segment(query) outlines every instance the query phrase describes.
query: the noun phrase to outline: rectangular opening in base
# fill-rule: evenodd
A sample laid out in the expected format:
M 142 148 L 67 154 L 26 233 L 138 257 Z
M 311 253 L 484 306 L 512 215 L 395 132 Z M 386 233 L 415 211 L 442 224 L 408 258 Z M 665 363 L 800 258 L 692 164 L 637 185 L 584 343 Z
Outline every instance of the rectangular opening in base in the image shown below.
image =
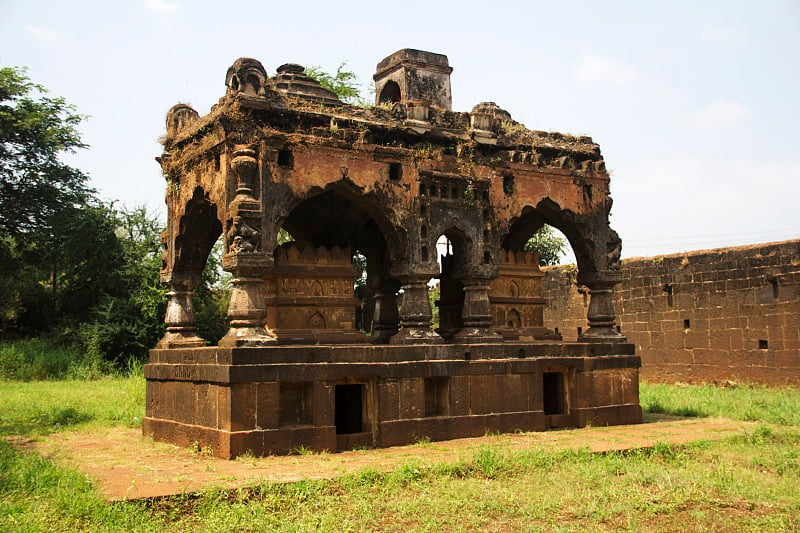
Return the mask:
M 312 407 L 311 403 L 312 393 L 312 383 L 304 382 L 306 383 L 280 383 L 279 390 L 279 426 L 308 425 L 312 423 Z
M 544 415 L 553 415 L 566 414 L 566 393 L 565 374 L 562 372 L 543 372 L 543 393 Z
M 342 384 L 340 385 L 335 385 L 335 425 L 337 434 L 344 434 L 359 433 L 367 430 L 365 427 L 364 406 L 365 384 Z
M 440 416 L 445 416 L 449 415 L 449 376 L 443 376 L 441 377 L 431 377 L 425 378 L 425 417 Z

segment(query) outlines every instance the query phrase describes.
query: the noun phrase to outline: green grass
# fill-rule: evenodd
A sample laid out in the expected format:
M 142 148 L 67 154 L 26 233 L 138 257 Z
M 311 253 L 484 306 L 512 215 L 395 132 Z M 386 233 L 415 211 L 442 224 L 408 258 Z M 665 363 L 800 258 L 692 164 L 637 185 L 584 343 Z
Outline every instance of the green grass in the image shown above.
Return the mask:
M 144 414 L 145 396 L 145 380 L 140 372 L 127 377 L 105 377 L 94 380 L 37 381 L 33 382 L 0 381 L 0 436 L 21 435 L 33 437 L 69 428 L 88 426 L 139 425 Z
M 19 451 L 0 439 L 0 530 L 5 531 L 351 531 L 786 531 L 800 530 L 800 423 L 796 414 L 800 404 L 799 389 L 751 386 L 723 389 L 642 384 L 641 398 L 646 410 L 673 413 L 699 413 L 765 421 L 750 432 L 720 441 L 678 446 L 660 443 L 646 450 L 592 454 L 585 450 L 553 451 L 542 448 L 518 451 L 489 443 L 464 452 L 458 461 L 431 463 L 412 461 L 386 473 L 370 469 L 332 480 L 265 485 L 147 501 L 110 504 L 101 499 L 83 475 L 34 454 Z M 141 373 L 128 377 L 106 378 L 94 381 L 0 382 L 1 435 L 20 434 L 33 437 L 68 427 L 136 425 L 142 413 L 144 388 Z
M 0 379 L 29 381 L 34 380 L 71 378 L 76 379 L 89 379 L 112 373 L 113 367 L 110 363 L 84 353 L 77 347 L 73 345 L 67 345 L 56 340 L 45 337 L 38 337 L 0 343 Z
M 644 412 L 670 414 L 681 416 L 718 417 L 749 421 L 760 421 L 783 425 L 800 426 L 800 388 L 792 387 L 769 387 L 757 384 L 747 384 L 724 388 L 711 385 L 682 385 L 650 384 L 642 382 L 640 386 L 640 402 Z

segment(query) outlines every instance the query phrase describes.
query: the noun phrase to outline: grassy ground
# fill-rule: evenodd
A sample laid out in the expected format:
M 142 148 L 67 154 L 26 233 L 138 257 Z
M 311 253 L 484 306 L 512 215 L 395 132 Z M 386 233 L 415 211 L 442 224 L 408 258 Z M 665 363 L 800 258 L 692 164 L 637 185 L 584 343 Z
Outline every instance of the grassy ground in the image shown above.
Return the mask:
M 224 491 L 145 502 L 105 503 L 82 475 L 0 441 L 0 531 L 70 531 L 79 530 L 190 531 L 271 530 L 288 531 L 800 531 L 800 390 L 793 388 L 774 389 L 758 386 L 727 388 L 642 384 L 641 401 L 646 411 L 764 421 L 753 433 L 721 441 L 678 447 L 659 445 L 650 450 L 593 455 L 581 450 L 554 453 L 544 449 L 513 451 L 496 446 L 478 447 L 459 462 L 434 464 L 409 463 L 387 474 L 367 470 L 341 479 L 255 487 L 246 490 Z M 103 425 L 138 425 L 143 413 L 144 381 L 139 372 L 129 376 L 88 381 L 0 382 L 0 436 L 19 434 L 34 438 L 53 431 Z

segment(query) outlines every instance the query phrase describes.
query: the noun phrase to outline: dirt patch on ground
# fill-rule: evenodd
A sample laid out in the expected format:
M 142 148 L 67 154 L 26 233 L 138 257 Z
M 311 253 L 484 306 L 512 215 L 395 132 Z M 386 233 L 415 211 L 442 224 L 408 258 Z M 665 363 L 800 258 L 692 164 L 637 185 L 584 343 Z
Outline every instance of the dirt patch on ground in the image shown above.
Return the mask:
M 140 429 L 124 428 L 111 428 L 90 432 L 63 432 L 50 435 L 39 441 L 15 441 L 19 447 L 31 449 L 62 464 L 71 466 L 95 480 L 102 493 L 111 500 L 135 499 L 201 491 L 214 487 L 227 489 L 263 483 L 278 483 L 314 479 L 334 478 L 368 468 L 386 472 L 411 461 L 431 463 L 469 458 L 473 449 L 482 445 L 498 445 L 513 449 L 546 449 L 550 450 L 587 448 L 594 452 L 650 447 L 659 442 L 682 444 L 699 440 L 716 440 L 726 436 L 740 434 L 752 427 L 751 423 L 719 419 L 693 419 L 659 416 L 639 425 L 589 428 L 544 432 L 498 435 L 380 449 L 257 458 L 247 457 L 234 460 L 225 460 L 142 437 Z

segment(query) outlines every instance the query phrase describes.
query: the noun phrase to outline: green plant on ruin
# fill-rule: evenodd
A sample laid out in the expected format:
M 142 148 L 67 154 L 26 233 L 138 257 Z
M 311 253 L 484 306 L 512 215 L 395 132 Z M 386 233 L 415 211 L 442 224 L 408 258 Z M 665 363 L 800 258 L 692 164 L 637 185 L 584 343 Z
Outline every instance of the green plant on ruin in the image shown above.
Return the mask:
M 469 176 L 475 176 L 475 172 L 474 149 L 472 144 L 461 142 L 456 145 L 455 149 L 459 170 L 463 174 Z
M 562 271 L 565 275 L 573 284 L 577 282 L 578 268 L 576 264 L 568 264 L 560 267 Z
M 170 174 L 165 174 L 165 176 L 169 181 L 167 188 L 167 192 L 169 196 L 178 196 L 180 192 L 181 186 L 180 181 L 173 181 Z
M 441 161 L 443 157 L 443 151 L 441 147 L 433 145 L 431 142 L 426 141 L 417 145 L 414 155 L 415 159 L 419 160 L 426 159 L 432 159 Z
M 464 203 L 469 206 L 473 206 L 476 205 L 476 190 L 474 185 L 471 183 L 465 187 L 463 194 Z
M 335 74 L 331 74 L 324 70 L 318 66 L 307 67 L 304 72 L 307 76 L 316 80 L 325 88 L 337 95 L 343 102 L 361 107 L 365 107 L 367 104 L 360 94 L 358 76 L 352 71 L 346 70 L 347 61 L 343 61 L 337 68 Z
M 524 134 L 527 130 L 524 124 L 516 122 L 512 120 L 513 121 L 503 121 L 500 126 L 500 133 L 504 135 L 519 134 Z

